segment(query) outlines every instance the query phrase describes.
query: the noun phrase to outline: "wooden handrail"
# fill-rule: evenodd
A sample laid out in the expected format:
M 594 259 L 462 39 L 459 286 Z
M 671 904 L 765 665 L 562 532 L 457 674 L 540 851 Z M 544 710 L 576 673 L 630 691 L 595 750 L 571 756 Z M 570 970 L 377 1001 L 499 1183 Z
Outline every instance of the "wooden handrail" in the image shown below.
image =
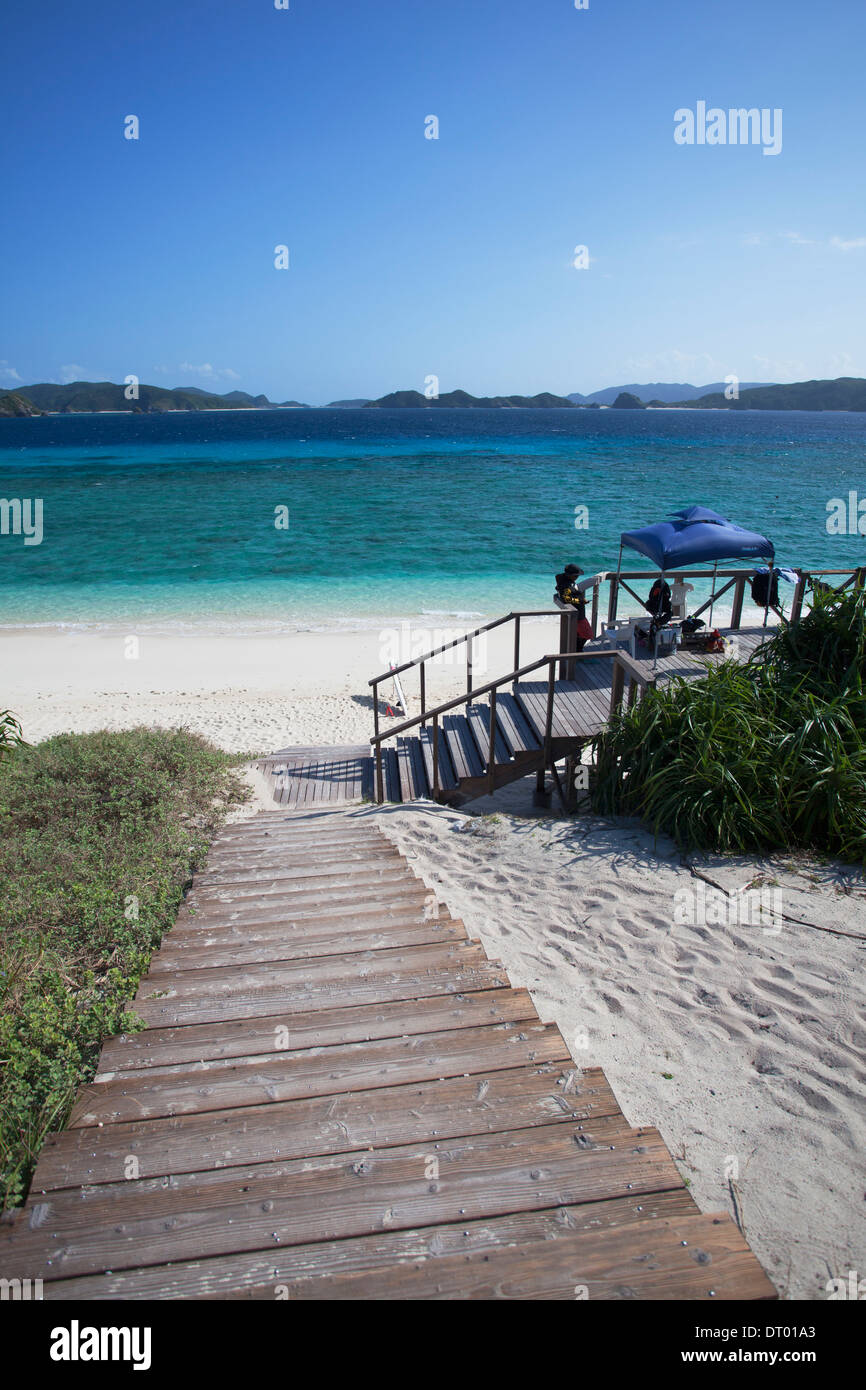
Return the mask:
M 513 620 L 519 621 L 522 617 L 561 616 L 561 609 L 546 609 L 544 610 L 519 610 L 511 612 L 463 634 L 449 642 L 428 651 L 417 657 L 392 668 L 370 679 L 367 685 L 374 686 L 439 655 L 481 634 Z
M 428 721 L 476 699 L 505 684 L 512 682 L 544 665 L 565 659 L 588 660 L 605 658 L 609 659 L 628 660 L 624 653 L 608 650 L 548 654 L 532 663 L 513 671 L 467 693 L 450 700 L 432 709 L 427 710 L 426 715 L 419 715 L 372 737 L 370 741 L 371 745 L 379 744 L 404 732 L 408 729 Z

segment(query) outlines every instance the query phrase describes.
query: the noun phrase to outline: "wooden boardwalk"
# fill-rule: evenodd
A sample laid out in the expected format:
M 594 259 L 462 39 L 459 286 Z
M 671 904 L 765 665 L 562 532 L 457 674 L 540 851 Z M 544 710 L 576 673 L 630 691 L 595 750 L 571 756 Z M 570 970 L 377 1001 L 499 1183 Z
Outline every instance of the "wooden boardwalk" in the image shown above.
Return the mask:
M 223 830 L 134 1003 L 146 1029 L 105 1044 L 94 1083 L 80 1090 L 68 1127 L 44 1145 L 26 1206 L 0 1228 L 0 1271 L 5 1278 L 41 1278 L 46 1298 L 598 1298 L 743 1299 L 775 1298 L 775 1291 L 729 1216 L 700 1214 L 656 1129 L 630 1127 L 599 1068 L 576 1065 L 557 1027 L 540 1022 L 526 989 L 513 989 L 505 972 L 436 899 L 364 812 L 274 813 Z

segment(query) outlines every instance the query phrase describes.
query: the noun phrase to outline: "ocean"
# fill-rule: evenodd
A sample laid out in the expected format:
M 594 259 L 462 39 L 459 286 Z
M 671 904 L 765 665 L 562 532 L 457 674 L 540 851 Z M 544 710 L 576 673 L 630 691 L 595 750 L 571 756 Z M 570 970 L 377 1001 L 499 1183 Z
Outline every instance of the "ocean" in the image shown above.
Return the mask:
M 42 499 L 42 543 L 25 545 L 23 535 L 0 534 L 0 626 L 57 626 L 88 629 L 135 625 L 135 630 L 228 630 L 256 633 L 377 626 L 401 618 L 436 626 L 471 622 L 519 608 L 550 607 L 554 573 L 571 560 L 588 572 L 616 568 L 620 534 L 692 503 L 704 504 L 773 539 L 779 564 L 848 569 L 866 561 L 863 535 L 827 533 L 828 501 L 857 492 L 866 500 L 866 416 L 844 413 L 574 410 L 330 410 L 324 409 L 127 416 L 115 414 L 0 420 L 0 499 Z M 626 553 L 624 568 L 648 570 L 648 562 Z

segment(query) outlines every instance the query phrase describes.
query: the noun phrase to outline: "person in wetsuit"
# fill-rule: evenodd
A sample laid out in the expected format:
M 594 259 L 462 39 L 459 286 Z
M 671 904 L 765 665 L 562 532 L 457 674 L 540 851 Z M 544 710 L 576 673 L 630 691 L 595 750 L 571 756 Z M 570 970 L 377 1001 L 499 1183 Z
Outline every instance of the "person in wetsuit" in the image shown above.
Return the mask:
M 591 635 L 591 630 L 586 618 L 586 607 L 584 593 L 577 586 L 577 580 L 584 572 L 574 564 L 565 565 L 564 571 L 555 576 L 556 589 L 553 597 L 556 606 L 561 608 L 572 607 L 578 612 L 578 629 L 574 649 L 580 652 Z

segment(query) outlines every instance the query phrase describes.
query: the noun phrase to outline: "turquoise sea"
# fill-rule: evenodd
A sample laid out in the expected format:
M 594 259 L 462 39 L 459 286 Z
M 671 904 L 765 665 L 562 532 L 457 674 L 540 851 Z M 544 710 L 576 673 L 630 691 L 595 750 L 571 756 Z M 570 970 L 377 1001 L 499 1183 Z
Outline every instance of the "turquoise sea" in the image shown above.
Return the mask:
M 383 619 L 428 617 L 431 624 L 549 605 L 553 573 L 571 560 L 589 572 L 616 567 L 620 531 L 661 519 L 672 509 L 700 502 L 772 538 L 780 564 L 848 568 L 866 561 L 866 536 L 827 534 L 827 501 L 856 491 L 866 499 L 866 416 L 854 414 L 781 412 L 445 410 L 305 410 L 128 416 L 105 414 L 0 421 L 0 498 L 43 499 L 43 543 L 25 547 L 22 536 L 0 535 L 0 626 L 238 627 L 249 632 L 378 625 Z M 588 507 L 588 529 L 575 529 L 577 507 Z M 633 570 L 649 567 L 636 555 L 624 563 Z

